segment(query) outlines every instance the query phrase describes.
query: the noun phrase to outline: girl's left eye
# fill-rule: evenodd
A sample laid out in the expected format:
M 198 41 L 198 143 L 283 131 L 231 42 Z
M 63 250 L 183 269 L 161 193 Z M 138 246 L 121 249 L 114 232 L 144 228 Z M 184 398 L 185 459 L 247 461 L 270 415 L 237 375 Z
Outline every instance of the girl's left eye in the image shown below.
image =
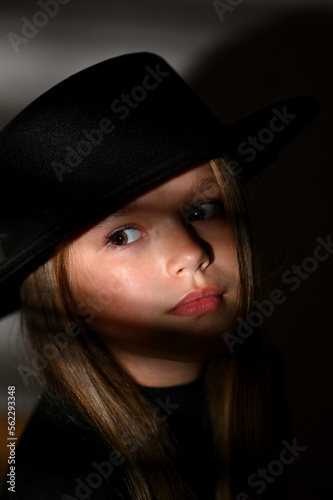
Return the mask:
M 189 210 L 187 216 L 188 221 L 193 222 L 203 220 L 218 214 L 222 213 L 222 208 L 220 203 L 214 202 L 204 203 L 194 206 Z
M 124 228 L 116 231 L 107 238 L 107 242 L 115 246 L 123 246 L 134 242 L 138 240 L 142 235 L 142 231 L 139 230 L 134 228 Z

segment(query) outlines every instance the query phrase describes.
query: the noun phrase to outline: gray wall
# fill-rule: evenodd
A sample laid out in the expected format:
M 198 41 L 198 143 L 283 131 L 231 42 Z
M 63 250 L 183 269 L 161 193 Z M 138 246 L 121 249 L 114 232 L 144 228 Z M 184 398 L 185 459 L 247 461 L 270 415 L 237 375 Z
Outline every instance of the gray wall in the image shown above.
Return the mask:
M 41 93 L 67 76 L 93 63 L 127 52 L 145 50 L 157 52 L 167 59 L 227 124 L 275 100 L 298 94 L 313 94 L 321 99 L 322 111 L 315 123 L 265 172 L 249 185 L 249 202 L 254 221 L 254 231 L 260 245 L 260 261 L 265 271 L 264 288 L 267 297 L 273 288 L 280 288 L 287 298 L 266 321 L 267 336 L 280 352 L 285 367 L 287 395 L 295 435 L 299 444 L 308 447 L 290 467 L 290 499 L 331 499 L 330 483 L 333 409 L 332 400 L 332 256 L 319 264 L 317 269 L 300 280 L 299 288 L 294 291 L 282 279 L 283 273 L 312 256 L 319 236 L 325 240 L 332 231 L 332 88 L 333 82 L 332 59 L 332 36 L 333 4 L 332 0 L 244 0 L 221 18 L 210 0 L 79 1 L 71 0 L 32 37 L 15 52 L 7 37 L 9 31 L 21 35 L 23 16 L 31 20 L 40 7 L 37 2 L 2 0 L 0 7 L 0 62 L 0 128 L 22 108 Z M 1 381 L 0 404 L 4 412 L 6 385 L 17 385 L 19 409 L 29 411 L 35 400 L 35 391 L 23 383 L 17 369 L 21 353 L 18 316 L 0 321 L 0 367 Z

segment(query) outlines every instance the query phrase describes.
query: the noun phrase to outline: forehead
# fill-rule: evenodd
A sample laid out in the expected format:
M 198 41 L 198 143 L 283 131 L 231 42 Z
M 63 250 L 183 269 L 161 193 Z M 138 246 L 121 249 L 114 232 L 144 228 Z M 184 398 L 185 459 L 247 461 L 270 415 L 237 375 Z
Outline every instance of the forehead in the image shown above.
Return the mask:
M 179 207 L 182 204 L 194 204 L 199 202 L 208 197 L 220 197 L 220 192 L 217 183 L 209 165 L 207 164 L 202 164 L 193 167 L 173 177 L 140 195 L 122 206 L 117 210 L 112 212 L 100 219 L 95 226 L 97 228 L 124 216 L 144 211 L 144 212 L 157 213 L 165 207 L 175 206 Z
M 151 202 L 161 202 L 164 200 L 176 201 L 178 197 L 186 199 L 200 198 L 201 195 L 208 192 L 218 192 L 218 186 L 210 167 L 207 163 L 202 165 L 196 166 L 169 179 L 137 197 L 122 207 L 117 212 L 122 212 L 128 209 L 131 210 L 145 205 Z
M 118 209 L 106 215 L 89 228 L 91 230 L 101 228 L 113 221 L 125 216 L 137 213 L 148 212 L 156 214 L 165 208 L 178 207 L 182 204 L 192 205 L 199 202 L 208 197 L 220 198 L 220 192 L 217 183 L 209 165 L 205 163 L 191 168 L 171 178 L 138 196 Z

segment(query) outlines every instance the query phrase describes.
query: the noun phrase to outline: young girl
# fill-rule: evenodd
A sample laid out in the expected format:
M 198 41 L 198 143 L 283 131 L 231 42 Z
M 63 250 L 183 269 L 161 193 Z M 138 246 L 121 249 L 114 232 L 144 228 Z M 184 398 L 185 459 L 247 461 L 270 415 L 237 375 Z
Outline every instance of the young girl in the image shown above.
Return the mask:
M 1 498 L 64 500 L 83 499 L 253 499 L 265 492 L 268 498 L 282 498 L 280 480 L 257 480 L 258 471 L 276 457 L 286 436 L 281 405 L 274 404 L 268 358 L 258 330 L 247 336 L 238 327 L 245 324 L 253 307 L 257 280 L 242 192 L 244 182 L 271 161 L 279 151 L 316 113 L 318 103 L 310 97 L 294 98 L 273 105 L 229 127 L 224 127 L 164 60 L 153 54 L 139 53 L 114 58 L 87 69 L 58 84 L 23 111 L 1 132 L 0 149 L 3 192 L 0 232 L 6 235 L 2 242 L 1 285 L 3 292 L 2 315 L 17 306 L 20 292 L 24 327 L 31 364 L 30 371 L 44 387 L 44 392 L 16 451 L 14 490 L 7 481 Z

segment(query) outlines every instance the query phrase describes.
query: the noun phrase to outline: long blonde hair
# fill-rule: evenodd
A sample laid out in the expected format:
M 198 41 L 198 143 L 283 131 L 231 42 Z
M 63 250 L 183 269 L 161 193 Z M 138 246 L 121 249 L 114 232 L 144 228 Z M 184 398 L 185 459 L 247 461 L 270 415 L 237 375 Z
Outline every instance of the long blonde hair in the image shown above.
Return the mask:
M 153 417 L 152 403 L 144 399 L 139 387 L 116 361 L 89 327 L 71 296 L 67 276 L 65 253 L 67 243 L 61 243 L 51 258 L 28 277 L 23 284 L 21 292 L 25 330 L 28 347 L 41 355 L 49 348 L 55 353 L 35 372 L 41 383 L 74 404 L 83 416 L 85 421 L 105 444 L 117 450 L 125 460 L 123 464 L 127 484 L 133 497 L 139 500 L 195 499 L 196 497 L 183 482 L 173 464 L 173 458 L 177 453 L 177 445 L 166 422 L 158 425 Z M 215 444 L 220 464 L 220 472 L 216 495 L 217 500 L 229 500 L 241 491 L 248 475 L 269 451 L 266 419 L 269 406 L 265 408 L 267 397 L 262 345 L 259 334 L 255 334 L 233 353 L 226 352 L 209 361 L 205 372 L 215 439 Z M 221 158 L 210 161 L 210 167 L 219 186 L 232 232 L 233 242 L 239 265 L 239 314 L 246 319 L 254 299 L 254 268 L 247 220 L 240 189 L 231 168 L 226 160 Z M 139 443 L 134 452 L 131 443 Z

